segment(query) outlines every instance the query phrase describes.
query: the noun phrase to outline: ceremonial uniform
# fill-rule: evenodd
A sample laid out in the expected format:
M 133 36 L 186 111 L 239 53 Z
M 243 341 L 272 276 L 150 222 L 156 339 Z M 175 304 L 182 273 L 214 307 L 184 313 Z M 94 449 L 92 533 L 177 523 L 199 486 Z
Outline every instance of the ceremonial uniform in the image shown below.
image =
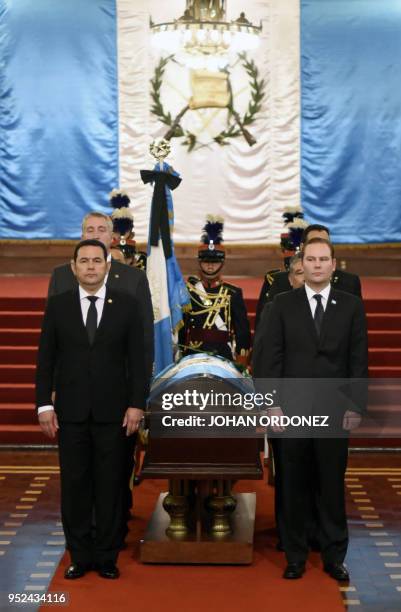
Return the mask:
M 180 335 L 180 342 L 184 355 L 200 352 L 206 352 L 221 356 L 230 360 L 234 360 L 236 355 L 245 355 L 249 352 L 251 341 L 250 328 L 245 305 L 241 289 L 229 283 L 219 280 L 209 284 L 195 276 L 190 276 L 187 283 L 187 288 L 191 298 L 191 310 L 184 315 L 184 326 Z
M 140 251 L 136 251 L 134 256 L 132 265 L 137 268 L 141 270 L 146 271 L 147 256 L 145 252 Z
M 265 275 L 263 284 L 259 295 L 257 307 L 256 312 L 255 325 L 255 329 L 259 322 L 261 314 L 268 298 L 269 292 L 274 280 L 274 277 L 276 273 L 280 272 L 280 269 L 273 269 L 268 271 Z
M 220 275 L 225 259 L 225 251 L 222 242 L 223 220 L 217 217 L 208 216 L 201 238 L 201 243 L 198 250 L 198 257 L 200 269 L 200 277 L 190 276 L 187 282 L 187 287 L 191 300 L 191 308 L 184 315 L 184 326 L 181 330 L 179 338 L 183 355 L 204 352 L 219 356 L 247 365 L 251 340 L 250 328 L 245 305 L 241 289 L 222 280 Z
M 288 270 L 290 260 L 299 249 L 304 230 L 307 226 L 302 209 L 298 206 L 289 206 L 284 209 L 282 217 L 283 217 L 285 229 L 280 236 L 280 244 L 284 262 L 285 269 Z M 270 291 L 276 277 L 275 274 L 280 273 L 280 269 L 272 269 L 265 274 L 264 281 L 259 296 L 256 312 L 255 325 L 255 329 L 257 328 L 263 309 L 267 301 L 270 301 Z M 287 280 L 289 286 L 286 290 L 290 290 L 291 288 Z
M 110 202 L 114 210 L 111 216 L 113 223 L 113 240 L 111 246 L 112 249 L 117 249 L 122 253 L 126 264 L 144 271 L 146 271 L 147 256 L 145 252 L 137 251 L 134 231 L 134 219 L 132 211 L 129 207 L 130 203 L 130 199 L 124 191 L 118 189 L 114 189 L 110 194 Z

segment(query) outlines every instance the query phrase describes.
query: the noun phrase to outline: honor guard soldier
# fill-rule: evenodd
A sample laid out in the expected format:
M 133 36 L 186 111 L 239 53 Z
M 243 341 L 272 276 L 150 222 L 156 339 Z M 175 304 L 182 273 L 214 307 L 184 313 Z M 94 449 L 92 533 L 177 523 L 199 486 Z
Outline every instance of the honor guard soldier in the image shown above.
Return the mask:
M 283 256 L 285 272 L 288 272 L 290 259 L 299 251 L 304 229 L 309 225 L 304 219 L 304 214 L 298 205 L 293 207 L 286 207 L 282 216 L 284 221 L 285 230 L 280 236 L 280 245 Z M 269 297 L 269 293 L 274 280 L 277 273 L 280 273 L 280 269 L 272 269 L 265 274 L 264 281 L 260 293 L 257 306 L 255 324 L 255 328 L 258 325 L 263 308 Z M 290 286 L 287 290 L 291 289 Z
M 246 366 L 248 362 L 251 343 L 250 328 L 242 292 L 240 288 L 226 282 L 220 277 L 225 261 L 225 251 L 222 242 L 223 220 L 217 217 L 208 216 L 204 227 L 198 252 L 200 276 L 190 276 L 187 282 L 187 287 L 191 300 L 191 309 L 184 314 L 184 326 L 180 332 L 180 343 L 184 355 L 204 352 L 220 356 Z
M 126 192 L 117 189 L 113 189 L 109 196 L 111 204 L 114 210 L 111 216 L 113 223 L 113 240 L 111 246 L 111 251 L 113 258 L 117 259 L 129 265 L 145 271 L 146 269 L 146 253 L 137 250 L 134 238 L 135 234 L 133 230 L 134 226 L 134 220 L 132 211 L 129 207 L 130 199 Z

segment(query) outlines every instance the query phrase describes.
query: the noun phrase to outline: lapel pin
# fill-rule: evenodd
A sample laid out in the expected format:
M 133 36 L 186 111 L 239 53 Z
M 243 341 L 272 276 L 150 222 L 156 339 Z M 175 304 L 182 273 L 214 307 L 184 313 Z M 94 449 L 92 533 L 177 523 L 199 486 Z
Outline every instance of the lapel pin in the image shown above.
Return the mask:
M 115 278 L 119 278 L 119 274 L 115 274 Z
M 331 302 L 332 304 L 336 304 L 337 303 L 336 300 L 332 299 Z
M 110 297 L 108 300 L 108 304 L 109 302 L 111 304 L 113 301 Z

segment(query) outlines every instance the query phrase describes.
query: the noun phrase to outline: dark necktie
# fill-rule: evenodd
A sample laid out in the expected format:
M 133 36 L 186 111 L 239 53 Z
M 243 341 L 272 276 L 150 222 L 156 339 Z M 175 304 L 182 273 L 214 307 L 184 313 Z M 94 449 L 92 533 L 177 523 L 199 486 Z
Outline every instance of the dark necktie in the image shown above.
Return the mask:
M 98 298 L 95 296 L 87 296 L 88 301 L 89 300 L 90 304 L 87 315 L 86 323 L 86 327 L 90 344 L 93 344 L 97 328 L 97 315 L 96 302 Z
M 316 300 L 317 303 L 314 315 L 314 321 L 317 334 L 319 337 L 321 329 L 324 313 L 324 311 L 322 303 L 322 295 L 318 294 L 316 294 L 312 297 Z

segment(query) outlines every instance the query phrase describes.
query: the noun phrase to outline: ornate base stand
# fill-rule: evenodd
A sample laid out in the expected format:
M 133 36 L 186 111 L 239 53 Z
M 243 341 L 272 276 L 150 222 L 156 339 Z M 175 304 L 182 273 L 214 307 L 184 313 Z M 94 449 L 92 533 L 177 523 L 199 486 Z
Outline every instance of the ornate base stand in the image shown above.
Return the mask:
M 210 520 L 210 533 L 215 537 L 224 537 L 232 532 L 230 517 L 235 510 L 237 503 L 231 492 L 231 481 L 223 480 L 218 480 L 215 484 L 216 491 L 205 500 L 205 509 L 209 512 Z
M 231 481 L 177 481 L 170 481 L 170 491 L 160 495 L 157 505 L 153 513 L 140 548 L 140 560 L 145 563 L 232 564 L 251 564 L 253 556 L 253 540 L 256 497 L 254 493 L 247 493 L 231 495 Z
M 189 481 L 179 480 L 171 480 L 170 482 L 169 493 L 163 498 L 163 507 L 171 519 L 166 531 L 167 535 L 174 538 L 182 538 L 186 536 L 190 529 L 189 524 L 190 495 L 189 492 Z

